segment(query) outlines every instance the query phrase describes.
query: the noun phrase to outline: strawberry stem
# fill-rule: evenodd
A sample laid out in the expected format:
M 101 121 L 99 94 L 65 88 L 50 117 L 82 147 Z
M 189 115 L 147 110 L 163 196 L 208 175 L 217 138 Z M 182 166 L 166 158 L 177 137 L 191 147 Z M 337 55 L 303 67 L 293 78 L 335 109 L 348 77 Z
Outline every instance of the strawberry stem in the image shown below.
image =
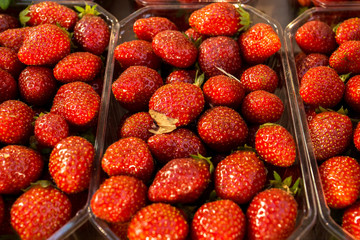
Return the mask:
M 19 13 L 19 18 L 21 25 L 25 27 L 27 22 L 30 20 L 30 17 L 26 15 L 29 13 L 29 9 L 30 5 L 27 7 Z
M 240 26 L 239 31 L 243 31 L 244 29 L 244 31 L 248 29 L 251 23 L 250 16 L 251 15 L 240 6 L 238 6 L 237 11 L 239 12 L 240 16 L 240 22 L 241 28 Z
M 86 5 L 85 8 L 78 6 L 74 6 L 75 9 L 79 12 L 78 16 L 80 17 L 78 18 L 81 18 L 86 15 L 88 14 L 91 15 L 96 15 L 94 16 L 100 15 L 100 11 L 99 13 L 96 9 L 97 5 L 93 5 L 92 8 L 90 5 Z
M 293 185 L 291 187 L 292 181 L 292 176 L 290 176 L 282 180 L 281 176 L 275 171 L 273 172 L 274 178 L 274 180 L 270 180 L 270 187 L 283 189 L 294 196 L 298 194 L 300 194 L 299 193 L 301 189 L 300 185 L 301 181 L 301 178 L 299 178 L 295 181 Z
M 207 157 L 203 156 L 202 155 L 198 153 L 197 155 L 190 155 L 193 159 L 198 160 L 204 161 L 205 160 L 209 165 L 209 171 L 211 175 L 214 171 L 214 166 L 211 160 L 211 157 Z

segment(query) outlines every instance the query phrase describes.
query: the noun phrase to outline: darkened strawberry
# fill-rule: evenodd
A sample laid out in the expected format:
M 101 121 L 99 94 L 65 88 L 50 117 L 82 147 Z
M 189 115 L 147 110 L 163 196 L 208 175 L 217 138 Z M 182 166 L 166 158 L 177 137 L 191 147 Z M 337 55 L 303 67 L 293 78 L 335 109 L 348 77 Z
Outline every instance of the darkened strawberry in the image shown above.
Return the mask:
M 265 161 L 273 165 L 283 167 L 289 167 L 295 162 L 296 158 L 296 146 L 294 138 L 291 134 L 287 129 L 280 125 L 274 124 L 265 124 L 260 126 L 260 127 L 256 134 L 255 141 L 255 148 L 260 157 Z
M 12 75 L 6 71 L 2 69 L 0 69 L 0 104 L 5 101 L 7 100 L 16 99 L 16 98 L 18 95 L 18 86 L 16 81 Z
M 17 56 L 17 55 L 16 51 L 10 48 L 4 47 L 0 47 L 0 68 L 9 72 L 12 76 L 17 77 L 20 73 L 24 66 L 20 61 Z
M 36 240 L 45 239 L 49 237 L 69 221 L 71 217 L 72 206 L 68 197 L 62 192 L 50 185 L 46 186 L 43 186 L 36 184 L 20 196 L 14 203 L 11 208 L 11 224 L 22 239 L 27 240 Z
M 129 240 L 144 240 L 150 238 L 158 238 L 163 239 L 167 238 L 171 235 L 171 239 L 178 240 L 185 240 L 188 234 L 189 230 L 189 226 L 183 215 L 180 210 L 173 206 L 169 204 L 163 203 L 153 203 L 143 208 L 136 213 L 131 220 L 128 229 L 128 236 Z
M 346 150 L 350 143 L 352 139 L 352 135 L 353 131 L 352 127 L 352 123 L 349 117 L 345 115 L 335 112 L 323 112 L 316 115 L 309 123 L 309 128 L 311 139 L 313 145 L 315 156 L 318 161 L 324 160 L 329 158 L 340 154 Z
M 70 53 L 70 39 L 68 35 L 64 30 L 57 26 L 53 24 L 42 24 L 30 29 L 25 36 L 23 43 L 18 52 L 18 56 L 19 60 L 25 64 L 30 65 L 51 65 L 55 64 L 64 57 Z
M 238 112 L 228 107 L 222 106 L 218 106 L 210 109 L 201 115 L 198 121 L 197 126 L 197 130 L 200 137 L 210 148 L 218 152 L 227 152 L 240 146 L 244 144 L 246 140 L 248 134 L 248 130 L 247 126 L 245 122 Z
M 319 53 L 310 53 L 303 58 L 301 62 L 296 65 L 297 74 L 299 82 L 300 82 L 305 73 L 310 69 L 314 67 L 323 66 L 328 66 L 329 64 L 329 58 L 327 55 Z
M 358 75 L 351 77 L 346 83 L 345 88 L 344 99 L 345 101 L 351 108 L 352 109 L 357 112 L 360 112 L 360 75 Z
M 239 204 L 243 204 L 247 203 L 265 186 L 267 171 L 262 161 L 258 157 L 254 151 L 250 150 L 241 150 L 233 152 L 229 155 L 217 165 L 214 175 L 215 177 L 215 189 L 217 196 L 223 199 L 229 199 Z
M 96 55 L 89 52 L 75 52 L 68 55 L 59 61 L 55 66 L 53 70 L 54 76 L 57 80 L 63 83 L 66 83 L 78 81 L 88 82 L 93 80 L 100 71 L 103 65 L 100 57 Z
M 193 42 L 202 41 L 204 40 L 208 37 L 205 35 L 201 34 L 194 28 L 191 27 L 189 28 L 184 32 L 186 36 L 187 35 Z
M 281 43 L 280 39 L 278 35 L 275 31 L 269 24 L 263 23 L 257 23 L 251 27 L 239 36 L 238 42 L 239 44 L 240 50 L 245 61 L 250 64 L 258 64 L 263 63 L 267 59 L 278 51 L 281 47 Z
M 129 221 L 136 212 L 146 205 L 146 196 L 147 188 L 145 184 L 140 180 L 134 177 L 128 176 L 120 175 L 118 176 L 113 176 L 105 180 L 96 191 L 92 197 L 90 203 L 92 212 L 98 217 L 109 222 L 124 222 Z
M 229 37 L 223 36 L 217 36 L 208 38 L 201 43 L 199 47 L 199 51 L 198 62 L 201 69 L 205 74 L 208 77 L 214 76 L 218 75 L 223 74 L 218 68 L 220 68 L 226 72 L 230 74 L 235 74 L 242 64 L 242 61 L 240 55 L 240 49 L 238 43 L 233 39 Z
M 112 84 L 112 91 L 116 99 L 123 107 L 132 112 L 143 111 L 148 109 L 148 105 L 150 98 L 154 93 L 157 89 L 163 85 L 163 81 L 159 73 L 155 70 L 148 67 L 142 66 L 131 66 L 124 71 Z
M 130 221 L 126 221 L 128 222 L 121 222 L 109 223 L 109 227 L 115 234 L 119 239 L 128 239 L 127 236 L 127 230 L 130 223 Z
M 0 104 L 0 142 L 7 144 L 17 144 L 26 143 L 32 133 L 33 129 L 32 123 L 34 119 L 33 118 L 35 115 L 34 111 L 26 104 L 24 102 L 17 100 L 7 100 Z
M 281 98 L 274 94 L 263 90 L 255 90 L 257 91 L 250 92 L 243 100 L 241 107 L 241 114 L 245 120 L 252 124 L 262 124 L 270 122 L 274 122 L 278 121 L 281 117 L 284 110 L 284 105 Z
M 360 166 L 356 159 L 346 156 L 337 156 L 328 159 L 322 163 L 319 167 L 319 172 L 327 205 L 331 208 L 339 209 L 347 207 L 354 203 L 357 199 L 360 192 Z
M 322 21 L 318 20 L 313 20 L 306 23 L 299 27 L 295 34 L 295 39 L 299 47 L 306 53 L 319 53 L 328 54 L 332 52 L 337 46 L 335 38 L 335 34 L 331 28 L 328 24 Z
M 56 2 L 49 1 L 40 2 L 36 3 L 30 5 L 19 14 L 21 23 L 23 25 L 31 26 L 35 26 L 46 23 L 53 24 L 57 24 L 69 30 L 73 28 L 75 24 L 78 19 L 78 17 L 75 11 L 71 9 L 64 5 L 60 4 Z
M 165 62 L 175 67 L 181 68 L 185 68 L 189 67 L 193 65 L 197 59 L 198 54 L 198 50 L 193 42 L 190 41 L 182 32 L 175 30 L 165 30 L 160 32 L 154 36 L 152 42 L 152 46 L 154 53 L 158 56 Z
M 345 20 L 336 26 L 335 31 L 335 36 L 336 40 L 339 45 L 345 42 L 345 41 L 356 40 L 360 40 L 360 18 L 356 17 L 352 17 L 354 18 L 349 18 Z
M 17 52 L 20 48 L 24 40 L 25 36 L 30 29 L 32 28 L 30 27 L 23 27 L 21 28 L 17 28 L 9 29 L 5 31 L 0 33 L 0 45 L 6 47 L 10 48 Z
M 356 238 L 360 238 L 360 234 L 359 225 L 358 219 L 360 215 L 360 201 L 356 202 L 344 210 L 344 212 L 342 218 L 341 226 L 347 231 L 351 234 Z
M 247 12 L 239 6 L 237 7 L 231 3 L 225 2 L 218 2 L 216 3 L 211 3 L 195 11 L 191 14 L 189 18 L 189 22 L 190 26 L 196 29 L 200 34 L 213 36 L 217 36 L 221 35 L 226 36 L 233 36 L 238 32 L 242 30 L 247 28 L 250 23 L 250 17 L 248 12 Z
M 191 83 L 191 84 L 195 83 L 196 73 L 196 71 L 194 70 L 187 70 L 181 69 L 179 70 L 175 70 L 173 71 L 166 77 L 165 82 L 166 84 L 176 82 L 182 82 Z
M 195 133 L 188 129 L 184 128 L 179 128 L 170 133 L 156 134 L 150 137 L 147 142 L 149 148 L 152 154 L 159 163 L 164 164 L 173 159 L 178 158 L 185 158 L 195 155 L 200 154 L 204 156 L 206 155 L 206 150 L 204 145 L 200 139 Z
M 106 150 L 101 160 L 101 164 L 102 168 L 109 176 L 120 175 L 127 175 L 132 176 L 145 181 L 149 180 L 154 170 L 154 161 L 150 151 L 145 141 L 139 138 L 135 137 L 127 137 L 119 140 L 110 145 Z
M 273 69 L 266 65 L 262 64 L 257 64 L 259 65 L 252 66 L 244 70 L 244 71 L 241 76 L 240 80 L 246 92 L 249 92 L 257 90 L 264 90 L 273 93 L 277 87 L 279 82 L 279 79 L 277 74 Z
M 19 193 L 23 189 L 27 188 L 30 184 L 35 181 L 39 178 L 43 168 L 44 163 L 42 158 L 40 154 L 36 151 L 27 147 L 19 145 L 8 145 L 0 149 L 0 160 L 1 158 L 0 171 L 1 176 L 0 185 L 0 194 L 10 194 Z
M 3 14 L 0 14 L 0 33 L 8 29 L 17 28 L 21 25 L 20 24 L 17 18 L 15 18 L 15 17 L 5 13 L 1 13 Z
M 358 123 L 355 128 L 354 130 L 353 141 L 356 148 L 357 149 L 360 151 L 360 124 Z
M 230 200 L 224 200 L 218 200 L 201 205 L 199 209 L 195 213 L 194 217 L 191 224 L 191 239 L 195 240 L 207 238 L 220 239 L 226 239 L 230 240 L 241 239 L 245 236 L 246 228 L 246 222 L 245 215 L 242 210 L 237 204 Z
M 137 19 L 133 25 L 133 30 L 136 35 L 138 39 L 145 40 L 151 42 L 153 38 L 157 34 L 162 31 L 167 30 L 178 30 L 177 26 L 171 21 L 168 19 L 163 17 L 159 17 L 155 16 L 156 17 L 143 18 Z
M 47 67 L 39 66 L 27 66 L 20 74 L 18 80 L 18 85 L 19 91 L 21 96 L 27 104 L 32 105 L 39 106 L 43 106 L 49 104 L 52 100 L 57 90 L 57 84 L 55 78 L 54 78 L 52 69 Z
M 128 116 L 126 116 L 121 123 L 118 128 L 118 134 L 117 134 L 119 138 L 136 137 L 146 141 L 154 134 L 149 131 L 149 130 L 155 127 L 155 123 L 151 116 L 148 112 L 138 112 Z
M 86 4 L 85 9 L 80 7 L 74 7 L 80 12 L 79 16 L 80 20 L 76 22 L 73 33 L 74 33 L 74 38 L 76 43 L 85 51 L 92 53 L 96 55 L 101 55 L 105 51 L 108 46 L 110 39 L 110 30 L 108 25 L 104 19 L 98 14 L 100 14 L 96 9 L 97 5 L 90 6 Z
M 49 159 L 49 172 L 59 189 L 67 193 L 75 193 L 83 191 L 89 187 L 91 171 L 95 153 L 94 146 L 88 141 L 85 138 L 77 136 L 70 136 L 61 140 L 54 146 Z
M 339 74 L 353 73 L 354 74 L 360 73 L 360 40 L 358 41 L 352 40 L 354 41 L 347 41 L 340 45 L 331 55 L 329 59 L 329 63 L 330 67 L 334 68 Z

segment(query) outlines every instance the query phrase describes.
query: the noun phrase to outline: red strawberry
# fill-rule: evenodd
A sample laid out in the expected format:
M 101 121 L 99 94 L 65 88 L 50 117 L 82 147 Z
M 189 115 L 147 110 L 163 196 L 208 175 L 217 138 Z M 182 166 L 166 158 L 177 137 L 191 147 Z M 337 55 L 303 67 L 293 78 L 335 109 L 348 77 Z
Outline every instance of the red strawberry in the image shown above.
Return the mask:
M 91 170 L 92 170 L 92 163 L 94 159 L 95 151 L 92 144 L 84 138 L 77 136 L 70 136 L 63 139 L 56 144 L 51 153 L 49 160 L 49 172 L 59 189 L 67 193 L 75 193 L 83 191 L 89 187 Z
M 8 145 L 0 149 L 0 160 L 1 158 L 0 173 L 1 176 L 0 181 L 0 194 L 10 194 L 19 193 L 23 189 L 27 188 L 30 184 L 35 181 L 39 178 L 43 168 L 44 163 L 41 155 L 36 151 L 27 147 L 19 145 Z
M 18 52 L 18 51 L 23 43 L 24 40 L 27 33 L 31 28 L 32 27 L 23 27 L 21 28 L 17 28 L 9 29 L 5 31 L 0 33 L 0 45 L 13 49 L 14 51 Z
M 191 40 L 191 41 L 196 42 L 201 40 L 202 41 L 206 39 L 208 37 L 205 35 L 201 34 L 194 28 L 191 27 L 189 28 L 184 32 L 186 36 L 187 35 Z
M 2 69 L 0 69 L 0 104 L 5 101 L 8 100 L 14 99 L 17 97 L 18 93 L 18 86 L 16 81 L 12 75 L 6 71 Z
M 227 152 L 240 146 L 244 144 L 246 140 L 248 133 L 248 128 L 245 122 L 238 112 L 228 107 L 222 106 L 218 106 L 208 110 L 201 115 L 198 121 L 197 126 L 198 133 L 202 140 L 212 149 L 218 152 Z
M 297 64 L 296 63 L 296 68 L 299 82 L 301 82 L 301 80 L 306 72 L 310 69 L 314 67 L 323 66 L 328 66 L 329 64 L 329 58 L 327 55 L 319 53 L 311 53 L 303 57 L 302 61 Z
M 194 217 L 191 224 L 191 239 L 195 240 L 208 238 L 211 239 L 225 239 L 230 240 L 241 239 L 245 236 L 246 226 L 246 222 L 245 215 L 242 210 L 237 204 L 230 200 L 218 200 L 213 202 L 209 202 L 202 205 L 200 207 L 195 213 Z
M 358 75 L 351 77 L 346 83 L 345 88 L 344 99 L 347 104 L 351 107 L 351 109 L 357 112 L 360 112 L 360 75 Z
M 139 138 L 133 137 L 127 137 L 119 140 L 110 145 L 106 150 L 101 160 L 101 164 L 102 168 L 109 176 L 120 175 L 127 175 L 132 176 L 145 181 L 148 181 L 152 175 L 154 168 L 154 163 L 153 158 L 149 149 L 145 141 Z
M 132 112 L 143 111 L 148 109 L 148 105 L 150 98 L 154 93 L 157 89 L 163 85 L 163 81 L 159 73 L 153 69 L 143 66 L 131 66 L 124 71 L 112 84 L 112 91 L 116 99 L 123 107 Z
M 284 110 L 284 105 L 281 99 L 276 95 L 272 93 L 262 90 L 256 90 L 246 95 L 242 103 L 241 108 L 241 113 L 245 120 L 253 124 L 261 124 L 270 122 L 274 122 L 278 121 L 281 117 Z
M 50 185 L 46 186 L 34 185 L 27 191 L 20 196 L 14 203 L 11 208 L 11 224 L 18 234 L 20 235 L 21 239 L 36 240 L 45 239 L 49 237 L 69 221 L 71 217 L 72 206 L 68 197 L 63 193 Z
M 217 196 L 223 199 L 229 199 L 239 204 L 243 204 L 247 203 L 265 186 L 267 171 L 262 161 L 258 157 L 254 151 L 250 150 L 240 150 L 232 153 L 219 162 L 215 170 L 214 177 L 215 175 L 215 189 Z
M 51 102 L 57 90 L 57 83 L 53 75 L 53 72 L 51 68 L 39 66 L 27 66 L 20 74 L 18 80 L 18 85 L 21 97 L 25 100 L 24 101 L 30 105 L 43 106 Z
M 339 209 L 347 207 L 354 203 L 357 199 L 360 192 L 360 166 L 356 159 L 346 156 L 337 156 L 328 159 L 322 163 L 319 167 L 319 172 L 327 205 L 331 208 Z
M 154 134 L 149 131 L 149 130 L 153 128 L 155 125 L 155 123 L 151 116 L 148 112 L 138 112 L 128 116 L 124 117 L 123 121 L 121 123 L 118 128 L 118 138 L 136 137 L 146 141 Z
M 0 15 L 0 33 L 8 29 L 17 28 L 20 26 L 18 19 L 8 14 L 4 13 L 3 13 L 1 14 Z
M 260 157 L 265 161 L 273 165 L 283 167 L 289 167 L 295 162 L 296 158 L 296 144 L 294 138 L 291 134 L 287 129 L 280 125 L 274 124 L 263 124 L 259 129 L 256 134 L 255 141 L 255 148 Z
M 238 41 L 242 55 L 245 61 L 250 64 L 256 64 L 263 63 L 267 59 L 278 51 L 281 47 L 281 43 L 280 39 L 278 35 L 272 28 L 269 24 L 263 23 L 257 23 L 244 32 L 240 35 Z
M 329 59 L 329 63 L 330 67 L 334 68 L 339 74 L 353 73 L 354 74 L 360 73 L 360 41 L 354 41 L 356 40 L 352 41 L 349 41 L 345 42 L 338 47 L 331 55 Z
M 31 28 L 27 33 L 23 42 L 23 43 L 18 52 L 18 56 L 19 60 L 25 64 L 30 65 L 52 65 L 57 63 L 61 59 L 70 53 L 70 39 L 68 35 L 64 30 L 57 26 L 53 24 L 44 24 Z
M 143 18 L 137 19 L 133 25 L 133 30 L 137 37 L 141 40 L 145 40 L 151 42 L 153 38 L 158 33 L 165 30 L 178 30 L 177 26 L 171 21 L 168 19 L 163 17 L 159 17 L 155 16 L 156 17 Z
M 55 66 L 53 70 L 55 78 L 62 83 L 66 83 L 78 81 L 88 82 L 93 80 L 100 71 L 103 65 L 100 57 L 89 52 L 75 52 L 68 55 L 59 61 Z
M 352 17 L 354 18 L 349 18 L 345 20 L 339 24 L 338 25 L 335 30 L 335 35 L 336 41 L 339 45 L 345 42 L 345 41 L 356 40 L 360 40 L 360 18 L 356 17 Z
M 218 2 L 216 3 L 211 3 L 195 11 L 191 14 L 189 18 L 189 22 L 190 26 L 196 29 L 200 34 L 213 36 L 217 36 L 221 35 L 226 36 L 233 36 L 238 32 L 242 30 L 247 28 L 250 23 L 250 17 L 248 12 L 247 12 L 239 6 L 237 7 L 231 3 L 225 2 Z
M 353 141 L 356 148 L 356 149 L 360 151 L 360 124 L 358 123 L 355 128 L 353 137 Z
M 166 84 L 176 82 L 182 82 L 191 83 L 191 84 L 195 83 L 196 73 L 194 70 L 186 70 L 180 69 L 182 70 L 176 70 L 172 71 L 166 78 L 165 81 Z
M 8 100 L 0 104 L 0 142 L 7 144 L 17 144 L 26 143 L 32 133 L 33 129 L 32 123 L 34 119 L 33 118 L 35 115 L 34 111 L 26 104 L 18 100 Z
M 189 226 L 183 215 L 180 210 L 173 206 L 169 204 L 161 203 L 154 203 L 143 208 L 136 213 L 131 220 L 128 229 L 128 236 L 129 240 L 143 240 L 151 238 L 156 238 L 163 239 L 171 237 L 171 239 L 178 240 L 184 240 L 188 234 L 189 230 Z
M 358 202 L 356 202 L 349 207 L 345 209 L 342 217 L 342 221 L 341 225 L 342 227 L 356 238 L 358 239 L 360 237 L 359 224 L 358 219 L 360 215 L 360 203 Z
M 351 142 L 353 130 L 352 129 L 352 123 L 349 117 L 345 115 L 335 112 L 323 112 L 316 115 L 309 123 L 309 128 L 311 139 L 313 145 L 315 156 L 318 161 L 324 160 L 334 156 L 340 154 L 346 150 Z
M 306 23 L 299 27 L 295 34 L 295 39 L 299 47 L 306 53 L 319 53 L 328 54 L 332 52 L 337 46 L 335 38 L 335 34 L 331 28 L 328 24 L 322 21 L 318 20 L 313 20 Z
M 240 80 L 246 92 L 249 92 L 257 90 L 264 90 L 273 93 L 277 87 L 279 82 L 279 79 L 277 74 L 273 69 L 266 65 L 262 64 L 257 64 L 259 65 L 252 66 L 244 70 L 244 71 L 241 76 Z
M 128 176 L 121 175 L 117 176 L 113 176 L 105 180 L 96 191 L 92 197 L 90 203 L 91 209 L 95 216 L 102 219 L 112 223 L 129 221 L 136 212 L 145 206 L 146 200 L 146 196 L 147 188 L 145 184 L 140 180 L 134 177 Z
M 242 61 L 240 55 L 240 49 L 238 43 L 233 39 L 229 37 L 223 36 L 217 36 L 208 38 L 201 43 L 199 47 L 199 51 L 198 62 L 201 69 L 205 74 L 208 77 L 219 75 L 224 73 L 217 68 L 220 68 L 226 72 L 230 74 L 235 74 L 242 65 Z
M 16 51 L 10 48 L 4 47 L 0 47 L 0 68 L 9 72 L 12 76 L 17 77 L 20 73 L 24 66 L 20 61 L 17 56 L 17 55 Z

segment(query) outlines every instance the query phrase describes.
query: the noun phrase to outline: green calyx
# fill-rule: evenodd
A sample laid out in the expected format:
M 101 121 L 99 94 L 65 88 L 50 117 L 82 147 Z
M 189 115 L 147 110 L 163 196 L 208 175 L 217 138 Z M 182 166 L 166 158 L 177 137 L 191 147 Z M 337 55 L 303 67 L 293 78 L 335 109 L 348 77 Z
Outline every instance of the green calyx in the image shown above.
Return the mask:
M 29 7 L 31 6 L 29 6 L 27 7 L 19 13 L 19 18 L 21 25 L 25 27 L 27 22 L 31 19 L 30 18 L 28 15 L 29 11 Z
M 205 74 L 203 73 L 199 75 L 198 76 L 199 72 L 200 71 L 196 71 L 195 79 L 194 84 L 195 85 L 199 87 L 201 87 L 204 82 L 205 78 Z
M 206 161 L 209 165 L 209 171 L 211 175 L 214 171 L 214 169 L 215 169 L 213 164 L 211 160 L 211 157 L 207 157 L 203 156 L 202 155 L 198 153 L 197 155 L 190 155 L 193 159 L 202 161 Z
M 0 8 L 3 10 L 7 10 L 10 5 L 15 1 L 11 0 L 1 0 L 0 3 Z
M 25 189 L 21 190 L 24 192 L 28 191 L 29 190 L 33 187 L 38 185 L 42 187 L 42 188 L 46 188 L 50 186 L 51 186 L 55 187 L 53 183 L 51 181 L 47 180 L 38 180 L 38 181 L 31 183 L 30 186 Z
M 240 6 L 239 7 L 238 5 L 237 10 L 240 15 L 240 22 L 241 28 L 240 26 L 239 31 L 246 31 L 249 27 L 251 23 L 250 16 L 251 15 Z
M 75 9 L 79 12 L 78 16 L 80 17 L 78 18 L 81 18 L 86 15 L 88 14 L 90 15 L 94 15 L 96 16 L 100 14 L 101 13 L 96 10 L 97 5 L 89 6 L 91 5 L 86 5 L 85 8 L 78 6 L 74 6 Z
M 284 190 L 290 194 L 294 196 L 295 196 L 300 193 L 301 189 L 300 186 L 301 182 L 301 178 L 299 178 L 295 181 L 293 185 L 291 185 L 293 181 L 292 176 L 290 176 L 282 180 L 280 175 L 275 171 L 274 172 L 274 179 L 272 180 L 270 180 L 270 187 L 275 188 L 279 188 Z

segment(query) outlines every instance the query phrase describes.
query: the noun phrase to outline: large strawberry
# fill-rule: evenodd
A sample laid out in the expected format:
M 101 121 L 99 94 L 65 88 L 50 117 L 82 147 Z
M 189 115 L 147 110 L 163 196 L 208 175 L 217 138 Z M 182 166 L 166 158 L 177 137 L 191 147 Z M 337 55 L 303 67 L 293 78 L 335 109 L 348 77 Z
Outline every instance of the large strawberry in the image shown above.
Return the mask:
M 351 234 L 356 238 L 359 238 L 360 236 L 359 224 L 358 219 L 360 215 L 360 202 L 357 201 L 349 207 L 345 209 L 342 218 L 341 226 L 347 231 Z
M 136 35 L 139 39 L 151 42 L 154 36 L 158 33 L 165 30 L 178 30 L 177 26 L 170 20 L 167 18 L 163 17 L 153 16 L 154 17 L 143 18 L 137 19 L 133 25 L 133 30 Z
M 241 76 L 240 81 L 244 88 L 247 93 L 252 91 L 259 90 L 264 90 L 273 93 L 278 86 L 279 80 L 279 78 L 277 74 L 273 69 L 266 65 L 262 64 L 257 64 L 257 65 L 249 67 L 250 68 L 245 69 Z
M 345 101 L 351 108 L 353 110 L 356 112 L 360 112 L 360 75 L 356 75 L 352 77 L 346 82 L 345 88 L 344 99 Z
M 18 87 L 17 82 L 11 74 L 6 71 L 2 69 L 0 69 L 0 103 L 1 103 L 7 100 L 16 99 L 17 95 L 18 95 Z
M 329 59 L 329 65 L 333 68 L 340 74 L 352 73 L 355 74 L 360 73 L 360 40 L 356 41 L 357 40 L 353 40 L 351 41 L 347 41 L 341 44 L 331 55 Z
M 335 36 L 336 40 L 339 45 L 345 42 L 345 41 L 356 40 L 360 40 L 360 18 L 356 17 L 352 17 L 354 18 L 349 18 L 340 23 L 336 27 L 335 32 Z
M 0 47 L 0 68 L 7 71 L 12 74 L 12 76 L 16 77 L 19 76 L 20 73 L 24 66 L 20 61 L 18 58 L 16 51 L 10 48 L 4 47 Z
M 154 134 L 149 131 L 149 130 L 155 127 L 155 123 L 151 116 L 148 112 L 138 112 L 133 114 L 129 116 L 124 115 L 124 117 L 118 127 L 117 134 L 118 132 L 117 136 L 120 138 L 132 137 L 136 137 L 146 141 Z

